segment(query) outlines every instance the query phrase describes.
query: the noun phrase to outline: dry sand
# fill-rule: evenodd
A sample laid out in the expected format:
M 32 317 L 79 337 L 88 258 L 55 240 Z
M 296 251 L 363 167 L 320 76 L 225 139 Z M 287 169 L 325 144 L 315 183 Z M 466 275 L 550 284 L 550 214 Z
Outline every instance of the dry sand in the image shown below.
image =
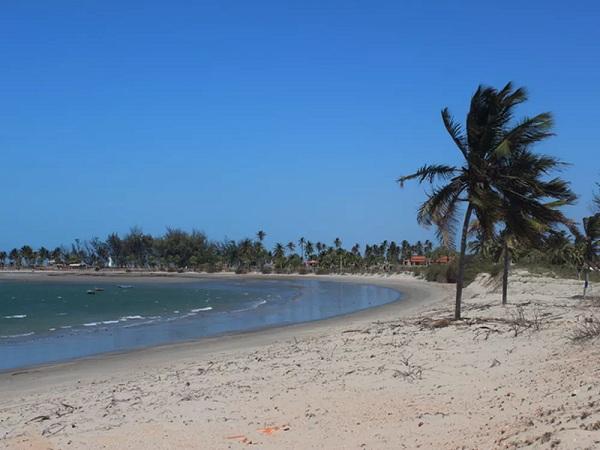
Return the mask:
M 451 323 L 453 287 L 426 283 L 406 276 L 382 277 L 339 277 L 347 281 L 371 282 L 401 289 L 408 295 L 407 300 L 353 315 L 320 322 L 84 360 L 78 362 L 0 375 L 0 448 L 47 449 L 123 449 L 318 448 L 329 449 L 378 448 L 488 449 L 495 448 L 600 448 L 600 351 L 595 340 L 575 344 L 569 336 L 591 316 L 600 316 L 600 300 L 576 298 L 582 283 L 516 273 L 511 276 L 509 305 L 502 308 L 496 281 L 482 276 L 465 291 L 465 320 Z

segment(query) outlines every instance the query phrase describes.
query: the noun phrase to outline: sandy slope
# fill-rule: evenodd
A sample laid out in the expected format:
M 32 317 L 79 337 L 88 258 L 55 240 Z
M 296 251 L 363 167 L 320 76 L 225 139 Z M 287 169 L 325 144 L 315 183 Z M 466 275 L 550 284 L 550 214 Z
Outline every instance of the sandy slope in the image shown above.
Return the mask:
M 441 319 L 451 316 L 451 290 L 401 277 L 368 280 L 392 286 L 403 286 L 411 300 L 344 318 L 235 337 L 179 345 L 0 376 L 0 448 L 145 448 L 363 448 L 600 448 L 600 353 L 594 341 L 576 345 L 568 338 L 577 326 L 600 309 L 594 303 L 573 297 L 580 292 L 580 283 L 518 274 L 511 277 L 510 306 L 503 308 L 494 282 L 483 277 L 466 291 L 465 320 L 454 324 Z

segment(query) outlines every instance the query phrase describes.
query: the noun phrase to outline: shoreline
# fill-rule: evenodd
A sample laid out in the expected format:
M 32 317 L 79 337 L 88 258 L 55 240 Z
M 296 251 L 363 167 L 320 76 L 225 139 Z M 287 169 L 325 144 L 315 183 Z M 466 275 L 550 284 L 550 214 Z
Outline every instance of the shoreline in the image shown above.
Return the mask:
M 41 271 L 42 272 L 10 272 L 10 277 L 6 272 L 0 274 L 0 280 L 55 281 L 72 281 L 73 276 L 77 277 L 77 281 L 86 282 L 103 278 L 119 281 L 134 281 L 138 280 L 164 282 L 165 278 L 173 282 L 224 279 L 281 280 L 313 279 L 324 281 L 374 285 L 389 288 L 399 293 L 401 298 L 393 302 L 338 316 L 293 324 L 269 326 L 253 330 L 227 333 L 195 339 L 121 351 L 107 352 L 58 362 L 39 364 L 0 371 L 0 394 L 7 395 L 12 391 L 25 389 L 30 382 L 34 384 L 36 379 L 43 376 L 46 382 L 48 376 L 53 375 L 62 380 L 66 379 L 61 372 L 74 370 L 96 374 L 105 369 L 107 364 L 114 364 L 114 368 L 106 369 L 109 371 L 134 363 L 139 364 L 166 362 L 196 355 L 206 357 L 212 352 L 246 349 L 263 345 L 268 345 L 281 339 L 310 336 L 344 324 L 348 325 L 360 321 L 382 319 L 387 315 L 398 314 L 409 314 L 436 301 L 440 301 L 450 285 L 433 284 L 405 275 L 350 275 L 246 274 L 223 273 L 213 274 L 191 273 L 184 274 L 172 273 L 157 276 L 152 273 L 143 275 L 128 273 L 93 275 L 88 274 Z M 23 375 L 36 374 L 29 379 Z M 424 297 L 432 297 L 427 301 Z

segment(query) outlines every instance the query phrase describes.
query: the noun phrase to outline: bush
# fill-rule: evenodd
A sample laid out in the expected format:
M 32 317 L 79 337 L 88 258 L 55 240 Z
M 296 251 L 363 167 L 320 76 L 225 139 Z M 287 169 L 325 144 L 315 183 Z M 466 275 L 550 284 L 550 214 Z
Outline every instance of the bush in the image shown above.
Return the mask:
M 584 322 L 579 322 L 577 326 L 573 331 L 570 336 L 572 341 L 583 341 L 595 339 L 600 337 L 600 321 L 594 317 L 586 318 L 582 321 Z
M 244 268 L 240 266 L 236 269 L 235 274 L 246 274 L 248 273 L 247 269 Z
M 298 270 L 298 274 L 303 275 L 305 275 L 309 273 L 308 269 L 305 267 L 300 267 Z
M 424 272 L 425 279 L 428 281 L 433 281 L 441 283 L 456 283 L 456 271 L 452 264 L 445 265 L 439 264 L 433 264 L 428 266 Z
M 271 274 L 273 272 L 272 268 L 268 266 L 264 266 L 261 271 L 263 275 L 264 274 Z

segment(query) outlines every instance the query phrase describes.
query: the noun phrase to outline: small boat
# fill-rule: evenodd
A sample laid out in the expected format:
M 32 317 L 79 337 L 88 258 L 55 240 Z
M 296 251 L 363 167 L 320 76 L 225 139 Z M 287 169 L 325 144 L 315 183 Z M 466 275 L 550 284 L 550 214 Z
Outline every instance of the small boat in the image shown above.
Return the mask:
M 117 287 L 121 289 L 130 289 L 134 287 L 131 285 L 118 285 Z
M 95 291 L 90 289 L 91 290 L 87 290 L 87 294 L 91 295 L 95 295 L 96 293 Z

